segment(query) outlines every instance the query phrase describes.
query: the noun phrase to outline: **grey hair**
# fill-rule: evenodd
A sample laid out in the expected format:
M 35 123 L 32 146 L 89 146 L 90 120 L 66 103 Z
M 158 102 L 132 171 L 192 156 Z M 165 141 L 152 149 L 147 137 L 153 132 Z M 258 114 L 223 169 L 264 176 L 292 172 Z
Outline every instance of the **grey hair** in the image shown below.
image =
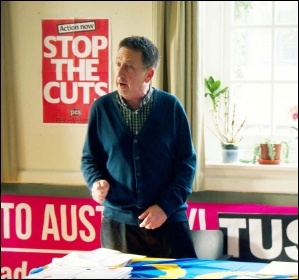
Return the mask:
M 140 36 L 131 36 L 121 40 L 119 44 L 119 48 L 124 47 L 134 50 L 139 51 L 141 51 L 142 55 L 142 62 L 146 69 L 152 67 L 156 70 L 159 64 L 160 58 L 160 57 L 158 48 L 148 39 L 144 37 Z

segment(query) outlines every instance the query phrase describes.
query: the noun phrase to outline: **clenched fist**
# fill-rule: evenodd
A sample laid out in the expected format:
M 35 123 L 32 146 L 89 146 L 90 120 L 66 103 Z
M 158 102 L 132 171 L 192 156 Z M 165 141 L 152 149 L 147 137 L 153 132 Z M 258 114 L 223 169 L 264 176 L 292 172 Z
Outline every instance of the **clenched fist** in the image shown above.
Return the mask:
M 92 197 L 95 201 L 99 203 L 103 203 L 106 198 L 107 195 L 110 187 L 109 183 L 105 180 L 99 180 L 95 182 L 94 181 L 91 191 Z

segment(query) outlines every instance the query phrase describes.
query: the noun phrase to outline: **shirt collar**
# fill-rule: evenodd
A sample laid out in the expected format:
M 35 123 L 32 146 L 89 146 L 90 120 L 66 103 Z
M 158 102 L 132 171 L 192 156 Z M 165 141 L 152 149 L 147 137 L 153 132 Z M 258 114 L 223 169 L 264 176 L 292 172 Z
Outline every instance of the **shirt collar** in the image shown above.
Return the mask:
M 154 89 L 150 84 L 149 89 L 147 93 L 142 99 L 140 102 L 139 110 L 142 106 L 143 106 L 150 100 L 154 90 Z M 124 107 L 131 108 L 131 107 L 126 104 L 124 100 L 121 96 L 119 92 L 118 91 L 117 97 L 117 101 L 120 105 Z

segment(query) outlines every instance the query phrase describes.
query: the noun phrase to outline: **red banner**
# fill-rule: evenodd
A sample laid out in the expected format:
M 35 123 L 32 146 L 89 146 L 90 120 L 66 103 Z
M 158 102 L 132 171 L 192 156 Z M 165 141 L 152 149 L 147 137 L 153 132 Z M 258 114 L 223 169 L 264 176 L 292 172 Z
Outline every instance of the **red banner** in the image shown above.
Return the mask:
M 43 123 L 68 124 L 87 124 L 90 107 L 94 100 L 109 92 L 110 52 L 109 19 L 60 19 L 50 20 L 42 20 L 42 67 L 43 107 Z
M 35 196 L 1 195 L 1 279 L 19 279 L 25 277 L 31 269 L 50 263 L 54 257 L 61 257 L 75 250 L 93 250 L 101 247 L 100 240 L 100 232 L 103 207 L 94 202 L 91 198 L 52 197 L 42 196 Z M 260 248 L 257 252 L 265 251 L 262 245 L 262 233 L 267 240 L 273 240 L 273 249 L 269 250 L 268 258 L 278 258 L 281 254 L 279 249 L 286 248 L 295 249 L 298 257 L 298 230 L 294 231 L 298 224 L 298 207 L 288 206 L 273 206 L 254 204 L 197 203 L 189 202 L 187 212 L 191 229 L 216 229 L 220 228 L 227 231 L 227 246 L 230 254 L 239 254 L 239 257 L 246 257 L 235 245 L 236 237 L 240 236 L 250 249 L 251 255 L 256 255 L 256 249 L 250 248 L 250 244 L 257 244 Z M 262 227 L 263 223 L 271 224 L 272 219 L 274 223 L 270 232 Z M 294 256 L 294 252 L 289 252 L 288 257 Z M 259 212 L 258 216 L 252 215 Z M 235 213 L 232 217 L 229 213 Z M 254 257 L 259 258 L 259 254 Z M 281 234 L 277 235 L 278 230 Z M 233 240 L 229 239 L 232 235 Z
M 77 198 L 55 197 L 3 195 L 1 197 L 1 279 L 20 279 L 27 275 L 29 271 L 33 268 L 39 267 L 51 262 L 53 257 L 61 257 L 69 253 L 74 250 L 93 250 L 101 247 L 100 240 L 100 232 L 103 207 L 97 204 L 90 198 Z

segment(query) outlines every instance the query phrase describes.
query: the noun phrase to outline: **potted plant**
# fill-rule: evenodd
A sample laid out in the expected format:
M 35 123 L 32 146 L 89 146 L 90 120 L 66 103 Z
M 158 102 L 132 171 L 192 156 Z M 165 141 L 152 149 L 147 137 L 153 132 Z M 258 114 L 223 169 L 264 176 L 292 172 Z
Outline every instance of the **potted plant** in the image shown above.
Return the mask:
M 255 144 L 253 155 L 253 159 L 252 162 L 254 163 L 258 162 L 261 164 L 280 164 L 281 162 L 288 163 L 289 157 L 289 143 L 285 141 L 273 141 L 269 138 L 265 138 L 262 142 L 258 143 Z
M 211 112 L 212 116 L 212 120 L 214 125 L 214 129 L 208 127 L 215 136 L 220 140 L 223 152 L 223 162 L 234 162 L 238 161 L 238 155 L 239 143 L 243 137 L 238 134 L 244 126 L 246 118 L 239 124 L 236 123 L 236 105 L 234 104 L 231 113 L 229 110 L 229 88 L 227 87 L 220 89 L 221 84 L 221 80 L 215 80 L 211 75 L 209 78 L 205 78 L 205 87 L 209 91 L 205 93 L 205 97 L 210 97 L 212 104 Z

